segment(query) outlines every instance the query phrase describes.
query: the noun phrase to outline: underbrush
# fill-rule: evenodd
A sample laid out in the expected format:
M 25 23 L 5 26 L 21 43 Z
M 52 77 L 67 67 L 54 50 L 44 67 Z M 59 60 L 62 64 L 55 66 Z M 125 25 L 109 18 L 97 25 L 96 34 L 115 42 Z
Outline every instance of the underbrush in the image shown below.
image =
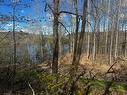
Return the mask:
M 16 66 L 15 70 L 14 71 L 14 66 L 5 66 L 0 68 L 0 95 L 5 95 L 2 93 L 11 93 L 11 95 L 33 95 L 34 92 L 35 94 L 35 95 L 127 95 L 127 85 L 125 82 L 116 80 L 114 79 L 117 77 L 113 76 L 109 76 L 111 77 L 107 79 L 107 77 L 102 76 L 96 72 L 89 71 L 85 68 L 81 69 L 83 68 L 80 67 L 73 81 L 70 77 L 70 71 L 71 65 L 61 65 L 61 67 L 59 67 L 59 71 L 58 75 L 53 75 L 47 70 L 40 69 L 37 65 L 23 65 L 21 64 Z M 72 93 L 72 88 L 73 90 L 73 94 Z M 105 92 L 107 93 L 109 94 L 105 94 Z M 124 69 L 125 71 L 125 66 Z

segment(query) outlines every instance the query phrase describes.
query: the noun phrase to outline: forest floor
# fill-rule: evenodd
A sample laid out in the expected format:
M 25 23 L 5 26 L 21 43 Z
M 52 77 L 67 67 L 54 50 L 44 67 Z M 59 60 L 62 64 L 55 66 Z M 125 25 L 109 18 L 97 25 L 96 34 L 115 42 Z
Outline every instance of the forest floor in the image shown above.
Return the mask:
M 40 64 L 20 64 L 14 65 L 6 64 L 0 64 L 0 93 L 9 92 L 11 89 L 12 91 L 12 85 L 15 92 L 12 93 L 19 93 L 20 91 L 20 94 L 13 94 L 16 95 L 33 95 L 30 93 L 32 93 L 30 85 L 32 86 L 36 93 L 36 95 L 46 95 L 45 93 L 48 89 L 49 93 L 51 93 L 47 95 L 56 95 L 58 94 L 50 94 L 54 92 L 49 92 L 52 91 L 51 89 L 55 89 L 58 87 L 59 89 L 63 89 L 61 87 L 65 84 L 68 79 L 68 78 L 70 75 L 70 70 L 72 66 L 71 64 L 72 62 L 72 55 L 70 54 L 65 55 L 67 56 L 61 57 L 61 59 L 59 61 L 59 79 L 57 85 L 56 83 L 54 84 L 53 82 L 55 78 L 52 76 L 51 71 L 50 61 L 46 61 L 44 65 L 44 63 Z M 106 86 L 108 83 L 112 83 L 110 90 L 112 94 L 110 95 L 127 95 L 127 63 L 126 65 L 127 62 L 125 58 L 122 58 L 120 57 L 115 60 L 113 60 L 113 64 L 108 64 L 108 58 L 106 58 L 102 55 L 98 55 L 96 61 L 92 61 L 91 58 L 92 60 L 91 56 L 88 60 L 87 57 L 84 55 L 82 55 L 80 62 L 79 68 L 75 77 L 77 77 L 84 72 L 86 72 L 79 78 L 78 83 L 79 87 L 81 90 L 82 93 L 82 87 L 92 85 L 91 88 L 90 93 L 92 93 L 92 95 L 102 95 Z M 42 93 L 43 91 L 43 94 L 38 94 L 41 93 Z M 0 94 L 0 95 L 4 95 L 5 94 Z M 79 95 L 83 95 L 81 94 L 76 94 Z M 98 88 L 99 90 L 96 89 Z M 13 86 L 12 84 L 13 82 Z
M 122 57 L 112 58 L 113 60 L 112 59 L 112 64 L 109 64 L 109 57 L 105 57 L 104 55 L 98 55 L 96 56 L 96 60 L 92 60 L 92 56 L 89 57 L 89 60 L 85 54 L 82 54 L 80 62 L 80 67 L 82 67 L 86 69 L 88 70 L 86 71 L 91 71 L 93 70 L 95 72 L 101 73 L 103 74 L 110 71 L 110 72 L 114 72 L 114 73 L 122 70 L 127 68 L 127 58 Z M 66 54 L 63 58 L 62 56 L 59 62 L 61 65 L 68 65 L 72 63 L 72 54 Z

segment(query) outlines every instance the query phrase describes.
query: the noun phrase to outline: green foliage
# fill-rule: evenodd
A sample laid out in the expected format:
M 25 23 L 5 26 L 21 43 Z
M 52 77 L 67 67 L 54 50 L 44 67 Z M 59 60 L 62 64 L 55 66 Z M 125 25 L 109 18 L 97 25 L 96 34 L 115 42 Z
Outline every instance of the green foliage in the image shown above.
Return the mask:
M 72 85 L 72 80 L 69 81 L 69 76 L 62 76 L 59 74 L 56 76 L 55 76 L 48 72 L 42 71 L 41 72 L 36 68 L 39 68 L 35 65 L 22 64 L 18 66 L 17 66 L 16 70 L 16 74 L 14 79 L 12 78 L 13 72 L 13 67 L 9 67 L 9 70 L 7 66 L 5 66 L 1 69 L 0 70 L 0 80 L 1 84 L 0 85 L 0 89 L 2 86 L 1 92 L 3 88 L 4 89 L 7 89 L 8 85 L 8 83 L 11 83 L 13 79 L 14 83 L 14 89 L 18 89 L 19 93 L 21 89 L 23 88 L 25 89 L 21 90 L 28 94 L 25 95 L 31 95 L 31 90 L 28 85 L 29 82 L 37 95 L 59 95 L 64 92 L 63 88 L 67 82 L 66 89 L 64 95 L 70 95 L 70 89 Z M 89 87 L 88 95 L 102 95 L 104 92 L 106 85 L 106 83 L 111 82 L 109 81 L 94 79 L 87 79 L 85 78 L 87 77 L 83 76 L 75 83 L 76 88 L 74 92 L 75 94 L 73 95 L 84 95 L 84 91 Z M 125 94 L 127 91 L 127 85 L 123 83 L 119 83 L 113 82 L 110 88 L 111 95 L 117 92 L 120 95 L 125 95 Z M 1 85 L 5 84 L 4 85 L 4 86 Z
M 126 84 L 122 84 L 121 82 L 121 84 L 115 83 L 113 83 L 111 89 L 109 90 L 114 91 L 125 93 L 127 90 L 127 85 Z
M 99 80 L 93 80 L 82 78 L 81 77 L 80 82 L 86 86 L 86 87 L 90 85 L 91 86 L 90 89 L 89 95 L 95 95 L 92 93 L 95 93 L 95 90 L 99 92 L 97 93 L 101 92 L 99 93 L 103 93 L 105 89 L 106 83 L 111 81 Z M 113 82 L 113 83 L 110 88 L 111 89 L 109 89 L 111 93 L 120 92 L 118 93 L 126 93 L 127 89 L 127 85 L 123 83 L 119 83 Z M 123 95 L 125 94 L 121 94 Z
M 41 80 L 41 84 L 44 84 L 41 86 L 43 90 L 42 89 L 41 95 L 59 95 L 59 91 L 58 90 L 62 87 L 63 83 L 64 82 L 58 81 L 56 82 L 57 77 L 52 75 L 53 74 L 45 73 L 39 75 L 39 79 Z
M 66 37 L 62 37 L 61 40 L 62 44 L 69 44 L 70 42 L 70 40 Z

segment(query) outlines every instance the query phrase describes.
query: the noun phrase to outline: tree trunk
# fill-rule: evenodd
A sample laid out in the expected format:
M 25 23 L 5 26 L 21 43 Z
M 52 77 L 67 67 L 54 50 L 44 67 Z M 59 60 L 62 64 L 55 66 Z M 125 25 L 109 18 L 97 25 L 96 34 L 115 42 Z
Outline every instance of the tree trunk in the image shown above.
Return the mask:
M 112 27 L 113 29 L 110 31 L 111 32 L 111 39 L 110 39 L 110 50 L 109 50 L 109 56 L 111 57 L 109 58 L 109 64 L 112 64 L 112 50 L 113 50 L 113 38 L 114 36 L 113 35 L 114 34 L 114 21 L 113 21 Z M 114 19 L 113 19 L 114 20 Z
M 127 45 L 126 40 L 127 34 L 126 33 L 126 29 L 125 32 L 125 42 L 124 40 L 125 44 L 124 53 L 124 57 L 126 57 L 126 43 Z
M 79 25 L 79 21 L 78 10 L 78 6 L 77 2 L 75 2 L 75 6 L 76 14 L 76 24 L 75 35 L 74 48 L 73 61 L 77 58 L 76 57 L 75 55 L 76 55 L 78 44 L 77 46 L 78 42 L 78 35 Z M 74 65 L 73 62 L 71 63 Z
M 59 16 L 58 11 L 59 13 L 59 0 L 54 0 L 54 14 L 53 12 L 54 16 L 53 31 L 54 43 L 53 53 L 53 57 L 52 66 L 52 72 L 53 74 L 57 74 L 58 72 L 58 61 L 59 47 L 59 35 L 58 30 L 59 24 L 58 20 Z
M 95 21 L 94 32 L 93 31 L 94 35 L 93 38 L 94 36 L 93 41 L 93 62 L 96 58 L 96 18 Z
M 75 39 L 75 46 L 77 46 L 77 50 L 76 47 L 75 47 L 75 50 L 74 50 L 73 61 L 72 64 L 74 66 L 74 71 L 77 71 L 78 68 L 78 65 L 80 60 L 81 52 L 82 52 L 83 41 L 84 41 L 85 25 L 86 25 L 87 2 L 88 0 L 84 0 L 84 6 L 83 7 L 84 10 L 83 10 L 82 27 L 81 27 L 81 33 L 80 33 L 80 36 L 78 41 L 78 43 L 76 43 L 77 40 Z M 74 74 L 75 72 L 73 73 Z M 76 45 L 76 44 L 78 44 Z M 77 35 L 78 36 L 78 35 Z
M 13 40 L 14 46 L 13 44 L 14 48 L 12 49 L 14 49 L 13 56 L 13 62 L 15 65 L 16 61 L 16 43 L 15 30 L 15 6 L 14 4 L 13 11 Z
M 62 46 L 61 40 L 61 34 L 62 28 L 63 27 L 59 26 L 59 57 L 61 57 L 63 53 L 62 47 L 63 46 L 63 48 L 64 50 L 64 46 L 63 44 Z
M 88 23 L 89 21 L 88 26 L 88 34 L 87 47 L 87 57 L 89 60 L 90 52 L 90 14 L 88 14 Z M 89 0 L 88 1 L 88 12 L 90 12 L 90 5 Z
M 116 34 L 115 45 L 115 58 L 117 58 L 118 54 L 118 44 L 119 32 L 119 20 L 120 8 L 120 3 L 122 2 L 117 2 L 118 12 L 117 11 L 116 22 L 116 27 L 115 28 L 116 32 L 115 30 Z
M 87 13 L 86 15 L 87 11 L 87 6 L 88 2 L 87 4 L 88 0 L 84 0 L 83 11 L 82 23 L 80 36 L 79 37 L 78 44 L 76 41 L 77 41 L 75 38 L 75 47 L 76 46 L 77 46 L 77 49 L 75 48 L 73 57 L 72 66 L 73 66 L 71 70 L 71 76 L 70 74 L 72 82 L 71 88 L 71 92 L 70 90 L 71 94 L 69 95 L 74 95 L 75 89 L 74 88 L 76 84 L 75 85 L 74 81 L 76 74 L 77 69 L 78 71 L 78 67 L 79 63 L 82 50 L 84 38 L 85 30 L 86 23 L 86 19 Z

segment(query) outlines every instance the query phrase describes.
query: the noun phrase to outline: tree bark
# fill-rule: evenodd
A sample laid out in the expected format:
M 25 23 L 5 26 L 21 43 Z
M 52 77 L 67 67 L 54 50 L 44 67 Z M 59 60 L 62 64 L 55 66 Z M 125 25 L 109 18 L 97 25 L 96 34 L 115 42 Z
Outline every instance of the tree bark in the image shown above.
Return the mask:
M 87 13 L 86 15 L 87 11 L 87 6 L 88 2 L 87 4 L 88 0 L 84 0 L 83 11 L 82 23 L 80 36 L 79 37 L 78 43 L 77 44 L 77 39 L 75 39 L 75 46 L 76 46 L 77 46 L 77 50 L 76 47 L 75 48 L 74 52 L 72 66 L 73 64 L 76 69 L 77 70 L 80 58 L 82 50 L 83 43 L 84 39 L 85 29 L 86 21 L 86 17 Z M 78 36 L 77 34 L 76 36 Z
M 84 8 L 83 12 L 83 16 L 82 21 L 81 31 L 78 41 L 78 43 L 75 43 L 77 42 L 74 43 L 78 45 L 74 45 L 77 46 L 77 50 L 76 47 L 75 48 L 73 56 L 72 67 L 71 75 L 72 79 L 75 75 L 77 70 L 78 70 L 78 67 L 80 59 L 80 58 L 82 51 L 83 44 L 85 31 L 86 19 L 87 13 L 86 15 L 87 11 L 87 4 L 88 0 L 84 0 L 83 10 Z M 76 38 L 75 41 L 77 41 Z
M 87 47 L 87 57 L 89 60 L 90 52 L 90 23 L 89 25 L 90 21 L 90 14 L 88 14 L 88 23 L 89 21 L 88 26 L 88 34 Z M 90 12 L 90 4 L 89 0 L 88 1 L 88 12 Z
M 59 48 L 59 35 L 58 31 L 59 23 L 58 18 L 59 20 L 59 13 L 58 15 L 59 11 L 59 0 L 54 0 L 54 14 L 53 12 L 54 16 L 53 27 L 53 32 L 54 42 L 53 55 L 52 68 L 52 72 L 53 74 L 57 74 L 58 72 L 58 62 Z

